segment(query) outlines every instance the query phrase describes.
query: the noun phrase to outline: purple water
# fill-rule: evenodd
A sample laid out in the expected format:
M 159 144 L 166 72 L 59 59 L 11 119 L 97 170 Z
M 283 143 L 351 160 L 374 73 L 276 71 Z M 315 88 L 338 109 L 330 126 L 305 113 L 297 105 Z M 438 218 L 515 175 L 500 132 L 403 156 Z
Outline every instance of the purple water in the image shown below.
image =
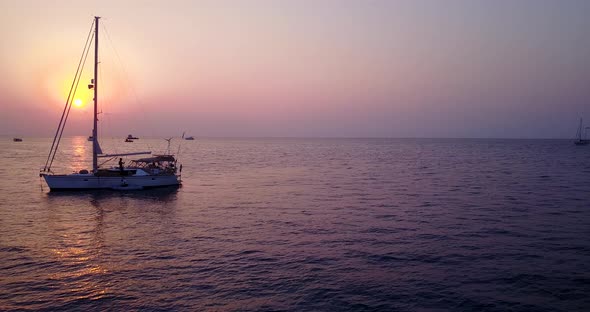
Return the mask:
M 182 188 L 126 192 L 50 193 L 38 176 L 38 168 L 43 165 L 52 140 L 27 138 L 21 144 L 4 137 L 0 142 L 0 310 L 101 310 L 338 311 L 587 311 L 590 303 L 590 147 L 578 147 L 565 140 L 290 139 L 200 139 L 182 142 L 183 184 Z M 56 161 L 56 170 L 71 171 L 89 167 L 91 145 L 84 137 L 66 138 Z M 120 151 L 167 148 L 164 140 L 141 139 L 133 143 L 121 143 L 122 139 L 105 139 L 102 149 Z

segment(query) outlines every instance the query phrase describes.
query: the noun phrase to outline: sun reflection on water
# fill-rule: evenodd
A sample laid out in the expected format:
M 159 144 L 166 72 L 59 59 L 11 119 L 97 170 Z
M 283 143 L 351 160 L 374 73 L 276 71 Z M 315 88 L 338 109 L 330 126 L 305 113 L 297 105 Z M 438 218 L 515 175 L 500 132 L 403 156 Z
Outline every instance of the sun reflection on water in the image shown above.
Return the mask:
M 90 158 L 90 151 L 88 147 L 88 140 L 84 137 L 79 136 L 72 138 L 72 153 L 71 170 L 75 172 L 84 169 L 88 169 Z
M 60 268 L 47 276 L 52 282 L 61 284 L 65 292 L 69 294 L 67 300 L 78 299 L 84 299 L 97 300 L 109 295 L 110 283 L 107 278 L 110 271 L 103 262 L 104 237 L 103 214 L 102 208 L 94 204 L 95 212 L 87 211 L 75 211 L 77 207 L 68 207 L 54 215 L 58 220 L 54 225 L 59 225 L 53 232 L 57 234 L 53 240 L 54 246 L 50 249 L 53 262 L 57 263 Z
M 128 292 L 122 289 L 123 285 L 128 285 L 126 280 L 121 280 L 128 272 L 136 270 L 145 270 L 153 263 L 140 261 L 126 262 L 131 256 L 128 252 L 138 247 L 133 244 L 117 245 L 122 240 L 128 240 L 136 229 L 131 229 L 135 223 L 129 220 L 144 220 L 139 222 L 153 222 L 166 228 L 166 220 L 173 216 L 177 199 L 178 188 L 166 188 L 140 192 L 124 193 L 109 191 L 70 192 L 59 192 L 47 193 L 45 210 L 46 214 L 45 224 L 48 235 L 43 236 L 43 254 L 49 269 L 40 271 L 36 278 L 52 289 L 45 298 L 53 304 L 69 305 L 73 302 L 84 304 L 91 301 L 102 300 L 107 303 L 120 298 L 130 298 Z M 161 232 L 161 227 L 143 227 L 143 231 Z M 121 214 L 125 216 L 123 225 L 119 223 Z M 154 241 L 148 240 L 144 244 L 154 245 Z M 72 154 L 77 150 L 71 147 Z M 83 153 L 83 146 L 78 151 Z

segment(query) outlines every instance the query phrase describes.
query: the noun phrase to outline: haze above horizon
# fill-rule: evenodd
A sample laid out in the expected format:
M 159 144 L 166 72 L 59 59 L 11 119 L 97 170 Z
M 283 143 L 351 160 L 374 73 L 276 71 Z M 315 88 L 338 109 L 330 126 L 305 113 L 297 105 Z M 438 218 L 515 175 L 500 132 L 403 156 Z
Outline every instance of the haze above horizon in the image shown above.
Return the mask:
M 49 137 L 54 134 L 93 16 L 103 16 L 100 43 L 100 132 L 105 136 L 137 135 L 154 137 L 177 136 L 184 131 L 198 137 L 358 137 L 493 138 L 573 138 L 581 116 L 590 124 L 590 18 L 590 2 L 581 0 L 561 1 L 540 0 L 508 1 L 429 0 L 407 1 L 300 0 L 286 1 L 255 0 L 251 1 L 174 1 L 158 2 L 128 1 L 72 2 L 66 1 L 42 2 L 38 1 L 0 2 L 0 72 L 5 75 L 0 81 L 0 135 Z M 91 92 L 79 91 L 64 135 L 91 135 Z M 86 66 L 81 84 L 84 88 L 92 76 L 90 60 Z

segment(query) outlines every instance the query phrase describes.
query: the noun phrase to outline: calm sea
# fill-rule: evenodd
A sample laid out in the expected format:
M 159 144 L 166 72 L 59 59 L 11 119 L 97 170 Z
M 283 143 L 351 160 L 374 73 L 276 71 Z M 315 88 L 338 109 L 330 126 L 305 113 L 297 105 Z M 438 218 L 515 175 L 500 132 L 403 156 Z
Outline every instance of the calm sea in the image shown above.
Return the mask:
M 5 137 L 0 140 L 0 310 L 75 310 L 88 311 L 119 310 L 264 311 L 590 311 L 590 147 L 578 147 L 568 140 L 287 139 L 202 139 L 181 142 L 180 159 L 183 164 L 183 187 L 176 189 L 125 192 L 50 193 L 37 172 L 44 163 L 52 140 L 29 138 L 18 144 Z M 89 167 L 91 144 L 83 137 L 65 138 L 54 167 L 67 172 Z M 103 140 L 103 151 L 166 150 L 165 140 L 141 139 L 133 143 L 123 143 L 121 138 Z M 172 150 L 177 153 L 178 141 L 172 143 Z

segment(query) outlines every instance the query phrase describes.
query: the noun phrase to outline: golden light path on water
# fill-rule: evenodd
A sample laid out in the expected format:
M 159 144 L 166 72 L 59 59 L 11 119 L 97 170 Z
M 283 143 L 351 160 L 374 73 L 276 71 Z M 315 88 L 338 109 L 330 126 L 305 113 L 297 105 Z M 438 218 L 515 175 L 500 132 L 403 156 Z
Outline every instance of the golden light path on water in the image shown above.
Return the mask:
M 111 272 L 102 260 L 105 246 L 103 217 L 104 213 L 98 202 L 94 202 L 92 215 L 88 215 L 83 212 L 79 219 L 77 215 L 76 205 L 56 207 L 57 211 L 50 220 L 48 226 L 53 228 L 51 232 L 55 234 L 51 239 L 54 247 L 50 249 L 52 260 L 63 269 L 47 274 L 47 279 L 61 286 L 65 296 L 74 296 L 78 299 L 98 300 L 109 294 L 110 283 L 103 277 Z

